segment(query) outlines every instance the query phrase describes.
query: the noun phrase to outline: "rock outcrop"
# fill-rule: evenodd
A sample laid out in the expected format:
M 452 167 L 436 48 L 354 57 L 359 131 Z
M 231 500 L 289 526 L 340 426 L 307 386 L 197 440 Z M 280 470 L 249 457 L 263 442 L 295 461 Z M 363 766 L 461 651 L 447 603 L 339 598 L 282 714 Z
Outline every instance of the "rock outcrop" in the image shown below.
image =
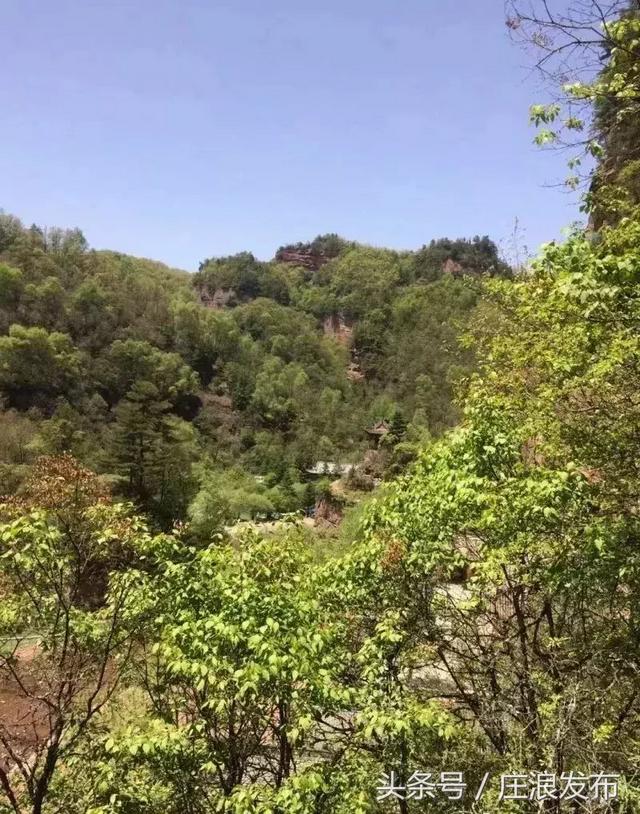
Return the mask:
M 323 330 L 325 335 L 333 337 L 342 344 L 348 347 L 352 344 L 353 324 L 345 318 L 342 314 L 336 313 L 332 313 L 323 320 Z
M 302 267 L 314 271 L 316 271 L 332 259 L 326 255 L 303 250 L 297 250 L 281 249 L 276 254 L 275 259 L 279 262 Z
M 236 296 L 234 289 L 217 288 L 211 293 L 207 288 L 200 288 L 198 293 L 201 302 L 205 307 L 217 310 L 225 308 L 231 301 L 235 300 Z

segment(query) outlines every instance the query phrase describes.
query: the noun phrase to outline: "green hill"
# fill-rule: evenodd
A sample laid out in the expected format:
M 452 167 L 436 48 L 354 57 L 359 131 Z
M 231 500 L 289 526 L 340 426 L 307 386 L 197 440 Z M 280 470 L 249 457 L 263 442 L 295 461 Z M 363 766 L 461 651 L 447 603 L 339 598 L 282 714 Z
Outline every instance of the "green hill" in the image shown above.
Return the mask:
M 165 524 L 184 517 L 202 485 L 214 474 L 232 467 L 254 479 L 254 489 L 267 496 L 259 504 L 277 512 L 304 507 L 310 500 L 302 473 L 317 460 L 358 461 L 367 446 L 366 427 L 375 420 L 401 418 L 404 442 L 438 434 L 456 422 L 453 385 L 471 369 L 474 359 L 457 342 L 477 304 L 486 276 L 510 274 L 489 238 L 433 241 L 415 252 L 401 252 L 355 244 L 330 235 L 279 249 L 273 262 L 261 262 L 249 253 L 205 260 L 193 275 L 156 262 L 109 251 L 91 251 L 79 230 L 27 228 L 9 214 L 0 216 L 0 391 L 3 400 L 0 492 L 16 491 L 37 455 L 70 452 L 93 470 L 110 477 L 115 488 Z

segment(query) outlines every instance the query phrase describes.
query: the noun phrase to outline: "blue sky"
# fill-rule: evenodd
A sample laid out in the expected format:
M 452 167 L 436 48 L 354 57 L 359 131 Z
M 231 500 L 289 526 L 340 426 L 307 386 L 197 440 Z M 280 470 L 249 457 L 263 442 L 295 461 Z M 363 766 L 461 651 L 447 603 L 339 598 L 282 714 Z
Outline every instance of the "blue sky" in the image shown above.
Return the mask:
M 398 248 L 414 248 L 434 237 L 488 234 L 497 241 L 506 240 L 517 216 L 529 247 L 557 237 L 562 227 L 577 218 L 576 198 L 543 186 L 562 178 L 564 158 L 536 150 L 527 120 L 529 103 L 545 99 L 526 69 L 526 56 L 509 41 L 504 24 L 502 0 L 245 0 L 55 0 L 6 0 L 2 3 L 0 206 L 30 223 L 81 227 L 92 246 L 151 257 L 192 271 L 203 257 L 248 250 L 268 259 L 279 245 L 333 230 L 350 239 Z

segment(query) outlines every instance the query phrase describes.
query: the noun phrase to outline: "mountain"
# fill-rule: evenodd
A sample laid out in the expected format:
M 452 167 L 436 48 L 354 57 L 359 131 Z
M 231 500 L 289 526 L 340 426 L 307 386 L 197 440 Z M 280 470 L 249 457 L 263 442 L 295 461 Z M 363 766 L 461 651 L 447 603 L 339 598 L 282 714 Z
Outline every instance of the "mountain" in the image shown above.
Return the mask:
M 439 433 L 457 420 L 453 386 L 473 367 L 473 358 L 457 341 L 478 303 L 486 276 L 510 276 L 490 238 L 434 241 L 411 253 L 359 245 L 330 234 L 279 249 L 271 262 L 260 262 L 250 252 L 204 260 L 194 275 L 155 262 L 110 251 L 91 251 L 80 230 L 25 228 L 14 216 L 0 216 L 0 393 L 3 399 L 0 492 L 16 491 L 38 455 L 70 452 L 165 525 L 184 517 L 202 485 L 215 473 L 232 469 L 251 481 L 261 509 L 281 511 L 304 507 L 310 500 L 304 472 L 319 460 L 345 463 L 360 460 L 368 445 L 365 429 L 377 419 L 401 420 L 405 444 Z

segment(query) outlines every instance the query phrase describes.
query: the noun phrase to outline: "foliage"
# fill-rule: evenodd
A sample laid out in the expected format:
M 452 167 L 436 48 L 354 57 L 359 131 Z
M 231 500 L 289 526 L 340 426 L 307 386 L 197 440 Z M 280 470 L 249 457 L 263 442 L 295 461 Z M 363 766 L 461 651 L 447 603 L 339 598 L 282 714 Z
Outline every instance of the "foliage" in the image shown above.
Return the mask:
M 234 289 L 225 311 L 204 307 L 179 275 L 144 261 L 90 252 L 78 231 L 26 229 L 9 216 L 0 216 L 0 313 L 8 333 L 0 339 L 0 386 L 10 408 L 0 414 L 4 481 L 13 492 L 0 507 L 0 691 L 18 711 L 0 718 L 0 811 L 85 814 L 356 814 L 515 810 L 498 798 L 496 775 L 516 771 L 624 774 L 619 799 L 598 806 L 606 814 L 637 812 L 640 744 L 639 551 L 640 209 L 633 197 L 632 112 L 636 103 L 636 16 L 626 3 L 614 21 L 600 20 L 612 49 L 592 84 L 565 92 L 596 103 L 596 120 L 608 135 L 589 205 L 599 207 L 597 229 L 545 247 L 528 272 L 510 280 L 489 238 L 435 242 L 414 254 L 350 245 L 333 235 L 280 250 L 278 263 L 263 263 L 248 254 L 205 262 L 195 282 L 201 294 Z M 307 505 L 316 496 L 348 502 L 350 487 L 367 478 L 385 460 L 387 481 L 348 514 L 330 557 L 309 530 L 282 517 L 268 535 L 225 528 L 240 516 L 255 520 Z M 437 773 L 464 769 L 468 793 L 460 800 L 376 799 L 376 785 L 391 772 L 403 787 L 416 769 Z M 341 490 L 328 480 L 303 484 L 302 473 L 313 461 L 362 456 L 355 430 L 384 417 L 390 430 Z M 156 535 L 128 504 L 113 501 L 110 483 L 170 531 Z M 98 476 L 69 455 L 37 456 L 70 447 L 96 462 Z M 537 122 L 549 125 L 561 112 L 534 107 Z M 565 811 L 564 800 L 533 801 L 543 811 Z M 454 386 L 465 396 L 459 415 L 450 405 Z M 128 303 L 131 292 L 153 294 L 157 301 Z M 492 778 L 481 800 L 471 794 L 488 774 Z M 364 380 L 346 376 L 349 360 L 364 372 Z M 514 30 L 536 18 L 512 18 Z
M 349 243 L 334 235 L 321 236 L 310 243 L 284 247 L 274 262 L 261 262 L 248 252 L 204 261 L 193 277 L 156 263 L 111 252 L 92 252 L 79 230 L 24 228 L 17 219 L 2 214 L 2 246 L 0 253 L 0 378 L 0 391 L 8 409 L 29 415 L 29 448 L 17 456 L 8 448 L 1 464 L 7 491 L 17 489 L 38 454 L 72 453 L 93 469 L 109 476 L 113 487 L 166 528 L 175 520 L 183 520 L 199 489 L 193 465 L 214 461 L 216 470 L 236 466 L 266 479 L 275 491 L 268 499 L 276 511 L 306 507 L 303 471 L 320 459 L 353 462 L 367 447 L 364 429 L 381 402 L 400 406 L 408 418 L 418 411 L 433 433 L 440 433 L 458 419 L 453 400 L 453 380 L 473 365 L 472 354 L 458 347 L 455 337 L 475 307 L 482 276 L 500 267 L 494 244 L 487 238 L 456 241 L 439 240 L 415 253 L 401 253 Z M 448 258 L 458 264 L 464 275 L 456 280 L 442 271 Z M 336 342 L 333 324 L 343 325 L 348 336 Z M 223 308 L 211 307 L 218 295 Z M 364 379 L 351 376 L 354 367 Z
M 237 519 L 249 519 L 270 516 L 276 512 L 277 497 L 270 489 L 249 473 L 238 468 L 234 468 L 221 471 L 205 469 L 199 478 L 199 489 L 188 510 L 192 530 L 198 539 L 209 540 L 222 531 L 225 525 Z
M 244 794 L 258 799 L 284 788 L 294 769 L 297 751 L 314 730 L 317 711 L 337 704 L 343 695 L 333 679 L 336 668 L 331 645 L 332 629 L 318 627 L 320 607 L 305 579 L 306 556 L 294 539 L 276 541 L 247 539 L 237 549 L 218 545 L 180 555 L 179 562 L 160 560 L 161 579 L 145 580 L 140 586 L 140 604 L 145 608 L 153 657 L 140 666 L 156 717 L 145 731 L 129 732 L 106 746 L 124 774 L 141 765 L 149 765 L 175 786 L 169 798 L 170 811 L 194 810 L 236 811 Z M 183 785 L 185 769 L 198 781 L 190 790 Z M 114 785 L 112 802 L 122 797 L 119 785 Z
M 0 337 L 0 386 L 8 396 L 10 403 L 24 407 L 32 406 L 37 393 L 45 397 L 72 394 L 80 385 L 83 372 L 83 361 L 81 353 L 75 350 L 68 336 L 58 332 L 49 333 L 43 328 L 36 327 L 28 328 L 16 324 L 11 326 L 8 336 Z
M 264 538 L 251 534 L 226 543 L 221 533 L 228 518 L 275 507 L 274 489 L 241 469 L 202 467 L 188 513 L 192 524 L 156 538 L 123 508 L 111 504 L 104 483 L 68 459 L 41 462 L 23 497 L 7 504 L 5 575 L 9 585 L 34 584 L 34 594 L 8 590 L 1 620 L 19 641 L 35 628 L 47 659 L 59 652 L 59 597 L 50 584 L 56 563 L 75 598 L 70 623 L 78 680 L 66 705 L 54 766 L 42 797 L 77 812 L 300 812 L 310 814 L 384 811 L 374 798 L 380 775 L 393 771 L 402 784 L 417 767 L 437 772 L 460 766 L 471 789 L 483 778 L 526 765 L 533 770 L 614 771 L 632 777 L 638 770 L 638 577 L 637 460 L 638 217 L 601 230 L 596 240 L 579 233 L 544 251 L 530 276 L 485 286 L 494 303 L 476 313 L 470 332 L 481 364 L 469 383 L 461 427 L 424 448 L 412 468 L 362 509 L 350 548 L 328 559 L 313 555 L 306 537 L 292 528 Z M 95 678 L 96 653 L 105 653 L 104 630 L 115 613 L 118 642 L 135 669 L 127 679 L 144 693 L 140 716 L 131 724 L 107 727 L 92 715 L 67 717 Z M 138 428 L 148 461 L 164 422 L 177 422 L 152 381 L 136 382 L 118 406 L 117 426 Z M 373 408 L 391 420 L 387 444 L 399 452 L 425 435 L 390 400 L 380 399 Z M 296 395 L 306 384 L 282 390 L 279 375 L 304 364 L 272 355 L 276 361 L 261 404 L 285 404 L 294 423 Z M 260 301 L 246 319 L 254 341 L 270 341 L 277 327 Z M 495 783 L 478 805 L 467 797 L 459 810 L 494 811 Z M 83 551 L 92 589 L 88 594 L 73 585 Z M 633 812 L 638 792 L 623 787 L 618 812 Z M 50 597 L 41 616 L 29 596 Z M 419 801 L 402 801 L 401 813 L 421 810 Z M 31 799 L 28 785 L 18 785 L 16 802 Z M 83 753 L 93 768 L 79 784 Z M 110 682 L 95 698 L 115 698 Z M 464 293 L 464 281 L 441 282 Z M 17 671 L 20 661 L 10 656 L 6 668 Z M 39 773 L 53 742 L 47 737 Z M 138 398 L 141 414 L 126 414 Z M 123 454 L 137 445 L 122 439 Z
M 12 811 L 29 810 L 35 814 L 43 812 L 55 772 L 90 734 L 94 720 L 116 690 L 129 657 L 133 640 L 131 626 L 127 624 L 128 601 L 134 583 L 123 567 L 146 537 L 145 525 L 120 506 L 113 506 L 100 480 L 68 458 L 39 460 L 23 497 L 2 505 L 3 522 L 0 526 L 0 576 L 3 598 L 0 626 L 4 641 L 0 656 L 0 685 L 10 707 L 0 722 L 0 782 Z
M 490 276 L 510 276 L 510 270 L 507 264 L 499 258 L 496 244 L 487 236 L 475 236 L 472 240 L 464 239 L 453 240 L 447 239 L 432 240 L 413 255 L 411 266 L 411 276 L 414 281 L 432 282 L 440 278 L 447 261 L 453 261 L 457 276 L 465 273 L 478 274 L 486 274 Z
M 522 4 L 514 0 L 509 3 L 508 26 L 518 39 L 531 45 L 538 54 L 537 67 L 552 86 L 555 98 L 551 103 L 532 105 L 530 114 L 531 122 L 539 129 L 535 139 L 537 145 L 570 148 L 566 185 L 575 189 L 586 176 L 590 189 L 583 202 L 595 226 L 616 221 L 640 201 L 638 194 L 638 126 L 640 107 L 640 13 L 635 2 L 623 0 L 602 4 L 595 0 L 587 0 L 561 11 L 551 10 L 547 3 Z

